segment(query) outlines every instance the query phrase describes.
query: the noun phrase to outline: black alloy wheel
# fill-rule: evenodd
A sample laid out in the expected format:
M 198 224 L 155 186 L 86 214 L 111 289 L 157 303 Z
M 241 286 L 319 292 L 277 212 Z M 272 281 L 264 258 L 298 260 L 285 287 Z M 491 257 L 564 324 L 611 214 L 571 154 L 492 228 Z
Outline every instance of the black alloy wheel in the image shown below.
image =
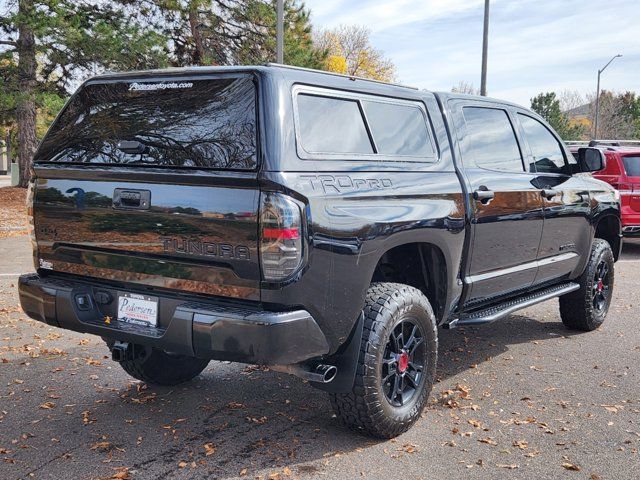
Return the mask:
M 421 387 L 426 359 L 426 353 L 424 337 L 419 325 L 412 319 L 404 319 L 391 331 L 384 352 L 382 370 L 382 382 L 385 395 L 390 404 L 395 407 L 401 407 L 411 400 L 415 394 Z
M 612 300 L 615 277 L 614 265 L 615 259 L 609 243 L 603 239 L 595 238 L 593 242 L 592 248 L 588 262 L 581 276 L 573 281 L 579 284 L 579 289 L 561 296 L 559 300 L 561 317 L 562 321 L 568 328 L 583 331 L 592 331 L 601 326 L 604 322 Z
M 330 396 L 333 409 L 340 420 L 350 428 L 377 438 L 392 438 L 406 431 L 419 419 L 428 399 L 434 382 L 437 365 L 437 321 L 429 301 L 421 291 L 412 286 L 389 282 L 371 283 L 367 291 L 363 311 L 364 319 L 361 345 L 354 384 L 349 393 L 334 393 Z
M 593 307 L 599 312 L 603 312 L 608 304 L 610 293 L 610 271 L 607 262 L 603 259 L 597 264 L 592 290 L 593 290 L 592 301 Z

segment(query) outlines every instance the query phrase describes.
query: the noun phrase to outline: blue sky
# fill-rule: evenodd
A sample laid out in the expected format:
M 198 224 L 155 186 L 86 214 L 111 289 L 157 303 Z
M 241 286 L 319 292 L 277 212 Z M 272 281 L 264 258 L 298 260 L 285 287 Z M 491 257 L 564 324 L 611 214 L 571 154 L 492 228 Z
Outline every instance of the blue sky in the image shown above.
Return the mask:
M 529 106 L 529 99 L 542 91 L 574 90 L 584 94 L 595 92 L 598 70 L 616 53 L 624 56 L 615 60 L 602 75 L 601 88 L 617 91 L 633 90 L 640 93 L 640 0 L 491 0 L 491 13 L 488 72 L 488 95 Z M 449 90 L 460 81 L 468 81 L 479 89 L 482 44 L 483 0 L 306 0 L 315 26 L 330 27 L 342 24 L 358 24 L 368 26 L 372 32 L 372 43 L 396 64 L 399 82 L 431 90 Z

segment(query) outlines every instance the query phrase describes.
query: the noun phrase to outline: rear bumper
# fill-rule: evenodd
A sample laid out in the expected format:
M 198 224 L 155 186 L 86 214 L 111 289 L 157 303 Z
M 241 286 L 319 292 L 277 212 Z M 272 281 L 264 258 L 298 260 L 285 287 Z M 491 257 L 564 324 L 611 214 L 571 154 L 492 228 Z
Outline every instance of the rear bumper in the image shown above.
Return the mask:
M 35 274 L 22 275 L 19 280 L 19 295 L 22 308 L 29 317 L 48 324 L 66 329 L 163 349 L 175 353 L 205 358 L 259 364 L 289 364 L 296 363 L 328 353 L 329 345 L 324 335 L 315 321 L 306 310 L 279 312 L 266 311 L 252 306 L 240 306 L 221 303 L 185 301 L 180 295 L 153 295 L 158 297 L 158 327 L 145 327 L 116 321 L 117 295 L 124 290 L 89 282 L 39 276 Z M 77 297 L 84 297 L 86 306 L 79 308 Z
M 622 232 L 625 237 L 629 237 L 640 236 L 640 221 L 638 225 L 631 225 L 623 226 L 622 228 Z
M 622 204 L 621 214 L 622 232 L 624 236 L 640 236 L 640 213 L 633 209 L 629 205 Z

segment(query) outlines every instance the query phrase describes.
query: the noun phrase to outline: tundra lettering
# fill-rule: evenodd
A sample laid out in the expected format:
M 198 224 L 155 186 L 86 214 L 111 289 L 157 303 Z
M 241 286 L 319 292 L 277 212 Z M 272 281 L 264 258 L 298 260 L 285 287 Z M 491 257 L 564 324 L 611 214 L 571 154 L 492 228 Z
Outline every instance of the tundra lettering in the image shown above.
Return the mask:
M 220 244 L 212 242 L 188 239 L 168 238 L 161 238 L 163 245 L 164 252 L 169 253 L 177 253 L 227 258 L 231 258 L 241 260 L 250 260 L 251 257 L 249 248 L 245 246 L 241 245 Z

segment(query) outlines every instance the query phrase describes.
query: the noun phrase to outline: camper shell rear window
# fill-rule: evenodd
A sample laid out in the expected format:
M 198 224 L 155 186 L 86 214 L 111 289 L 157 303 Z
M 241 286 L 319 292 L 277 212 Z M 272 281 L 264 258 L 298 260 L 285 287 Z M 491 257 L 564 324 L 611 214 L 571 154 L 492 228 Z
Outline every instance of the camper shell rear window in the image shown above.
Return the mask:
M 79 164 L 101 164 L 127 166 L 181 167 L 247 170 L 257 168 L 256 128 L 256 88 L 253 75 L 234 75 L 214 78 L 137 80 L 131 79 L 86 84 L 69 102 L 46 136 L 34 161 Z

